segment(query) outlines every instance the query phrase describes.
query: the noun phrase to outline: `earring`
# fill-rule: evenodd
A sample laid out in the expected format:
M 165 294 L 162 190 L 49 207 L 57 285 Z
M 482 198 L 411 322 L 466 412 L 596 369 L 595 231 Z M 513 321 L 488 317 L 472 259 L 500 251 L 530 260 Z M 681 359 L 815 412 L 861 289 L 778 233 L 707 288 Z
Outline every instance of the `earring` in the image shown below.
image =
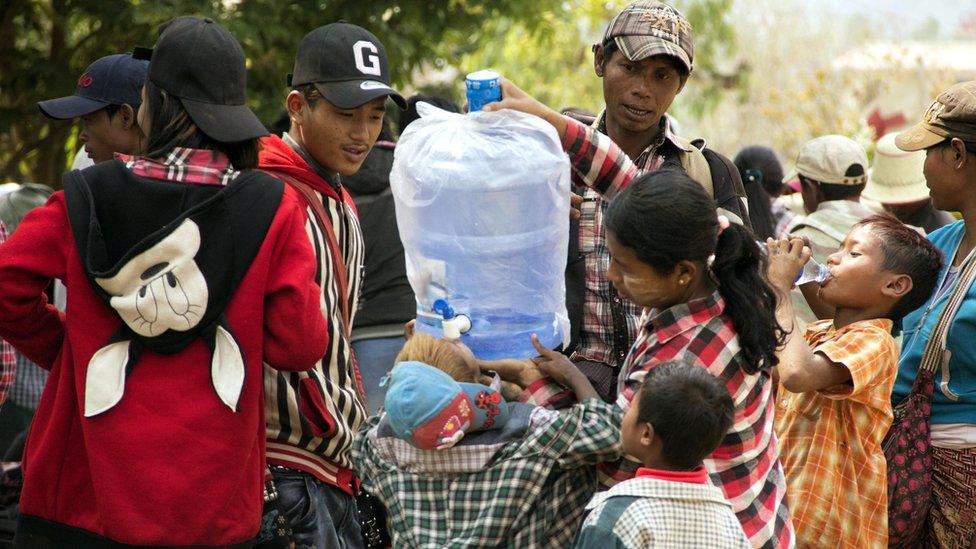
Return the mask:
M 679 284 L 684 285 L 688 282 L 687 279 L 683 278 L 682 278 L 680 279 L 679 280 Z

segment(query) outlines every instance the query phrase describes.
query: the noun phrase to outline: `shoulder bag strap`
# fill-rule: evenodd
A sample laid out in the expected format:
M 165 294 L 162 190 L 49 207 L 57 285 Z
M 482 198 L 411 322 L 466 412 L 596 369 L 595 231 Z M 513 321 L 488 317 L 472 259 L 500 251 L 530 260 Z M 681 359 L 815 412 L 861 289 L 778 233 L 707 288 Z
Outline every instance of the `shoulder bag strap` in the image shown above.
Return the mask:
M 709 196 L 714 198 L 714 189 L 711 169 L 703 153 L 689 141 L 683 138 L 677 137 L 679 144 L 687 150 L 679 150 L 679 157 L 680 162 L 687 175 L 700 184 L 706 191 Z
M 924 369 L 934 374 L 940 367 L 947 364 L 951 357 L 951 352 L 946 349 L 946 343 L 948 331 L 955 316 L 966 297 L 970 287 L 976 279 L 976 261 L 971 255 L 964 264 L 962 272 L 938 319 L 926 345 L 919 369 L 919 373 Z
M 347 270 L 335 232 L 321 200 L 310 186 L 286 174 L 276 172 L 271 175 L 283 180 L 301 194 L 311 209 L 317 225 L 326 238 L 330 255 L 335 266 L 334 273 L 338 288 L 339 305 L 343 326 L 343 331 L 348 339 L 351 334 Z

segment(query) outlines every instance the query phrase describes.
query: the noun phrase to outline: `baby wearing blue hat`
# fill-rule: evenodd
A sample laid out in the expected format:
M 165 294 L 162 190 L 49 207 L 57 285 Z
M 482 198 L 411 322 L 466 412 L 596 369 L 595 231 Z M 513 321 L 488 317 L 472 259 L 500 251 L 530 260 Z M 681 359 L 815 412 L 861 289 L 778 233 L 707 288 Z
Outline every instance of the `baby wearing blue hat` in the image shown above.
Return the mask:
M 395 435 L 421 449 L 444 449 L 456 445 L 465 434 L 503 427 L 509 418 L 509 409 L 500 392 L 492 387 L 477 383 L 458 382 L 441 370 L 420 362 L 401 362 L 393 370 L 389 389 L 386 394 L 385 403 L 389 425 Z
M 383 412 L 365 421 L 353 446 L 355 474 L 370 486 L 370 492 L 387 507 L 393 546 L 426 547 L 469 546 L 538 546 L 569 547 L 580 525 L 584 509 L 597 487 L 595 463 L 616 459 L 620 454 L 620 412 L 601 400 L 584 375 L 572 363 L 551 361 L 539 369 L 573 389 L 580 403 L 559 412 L 520 402 L 507 402 L 497 389 L 478 383 L 459 382 L 441 370 L 419 361 L 398 362 L 391 373 Z

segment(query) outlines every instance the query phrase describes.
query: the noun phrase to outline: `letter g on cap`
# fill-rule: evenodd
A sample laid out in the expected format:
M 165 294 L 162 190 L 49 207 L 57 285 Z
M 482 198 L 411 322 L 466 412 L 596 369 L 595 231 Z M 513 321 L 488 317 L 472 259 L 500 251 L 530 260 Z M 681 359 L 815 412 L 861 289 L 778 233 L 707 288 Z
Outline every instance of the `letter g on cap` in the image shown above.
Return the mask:
M 380 76 L 381 72 L 377 48 L 375 44 L 367 40 L 360 40 L 353 45 L 353 49 L 355 64 L 358 70 L 365 74 L 370 74 Z M 364 57 L 364 50 L 368 50 L 372 54 Z

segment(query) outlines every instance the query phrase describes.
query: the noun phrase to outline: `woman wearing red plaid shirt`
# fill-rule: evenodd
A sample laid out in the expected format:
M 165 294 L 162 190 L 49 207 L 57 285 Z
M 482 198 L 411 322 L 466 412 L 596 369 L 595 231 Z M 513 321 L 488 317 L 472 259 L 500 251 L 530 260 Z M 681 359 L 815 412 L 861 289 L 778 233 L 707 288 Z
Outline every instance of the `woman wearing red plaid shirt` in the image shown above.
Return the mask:
M 735 420 L 720 446 L 704 462 L 713 482 L 722 488 L 752 545 L 756 547 L 791 547 L 795 542 L 786 501 L 786 488 L 773 427 L 771 368 L 777 363 L 773 352 L 782 341 L 782 332 L 774 317 L 775 296 L 762 274 L 764 258 L 750 231 L 715 214 L 714 205 L 702 188 L 682 172 L 663 170 L 638 177 L 612 201 L 605 220 L 611 260 L 607 276 L 619 293 L 645 308 L 640 330 L 619 378 L 617 406 L 625 412 L 647 373 L 659 363 L 678 358 L 689 359 L 723 381 L 735 402 Z M 601 484 L 608 486 L 633 477 L 639 462 L 626 458 L 599 466 Z M 566 360 L 553 354 L 546 359 Z
M 775 296 L 762 275 L 763 256 L 750 231 L 701 206 L 711 202 L 703 188 L 683 173 L 663 170 L 637 178 L 611 203 L 606 216 L 607 238 L 612 258 L 607 276 L 619 292 L 645 308 L 641 326 L 618 383 L 618 406 L 626 411 L 647 372 L 662 362 L 680 357 L 690 358 L 724 382 L 735 402 L 735 420 L 720 446 L 704 461 L 714 483 L 722 488 L 750 541 L 757 547 L 788 547 L 794 542 L 786 502 L 786 488 L 773 429 L 772 384 L 769 371 L 777 363 L 773 351 L 781 343 L 782 332 L 775 319 Z M 625 457 L 621 462 L 602 464 L 600 470 L 605 485 L 631 478 L 639 464 Z
M 664 169 L 635 177 L 636 169 L 608 139 L 543 105 L 507 80 L 502 80 L 503 100 L 483 107 L 486 112 L 509 108 L 536 115 L 553 125 L 575 165 L 585 165 L 600 174 L 593 186 L 605 199 L 614 198 L 604 220 L 611 259 L 607 276 L 620 295 L 645 308 L 639 332 L 618 378 L 618 407 L 625 412 L 648 371 L 662 362 L 682 357 L 702 366 L 725 383 L 735 403 L 735 420 L 721 445 L 705 461 L 706 470 L 731 503 L 745 533 L 754 547 L 793 547 L 795 542 L 786 501 L 786 486 L 774 432 L 771 369 L 778 363 L 773 351 L 783 342 L 783 333 L 775 317 L 776 295 L 763 276 L 765 259 L 749 230 L 716 214 L 717 205 L 700 185 L 682 172 Z M 633 477 L 639 462 L 625 458 L 617 462 L 600 464 L 600 481 L 605 487 Z M 559 399 L 550 382 L 541 379 L 525 389 L 522 400 L 549 406 Z M 542 360 L 569 360 L 550 352 Z

